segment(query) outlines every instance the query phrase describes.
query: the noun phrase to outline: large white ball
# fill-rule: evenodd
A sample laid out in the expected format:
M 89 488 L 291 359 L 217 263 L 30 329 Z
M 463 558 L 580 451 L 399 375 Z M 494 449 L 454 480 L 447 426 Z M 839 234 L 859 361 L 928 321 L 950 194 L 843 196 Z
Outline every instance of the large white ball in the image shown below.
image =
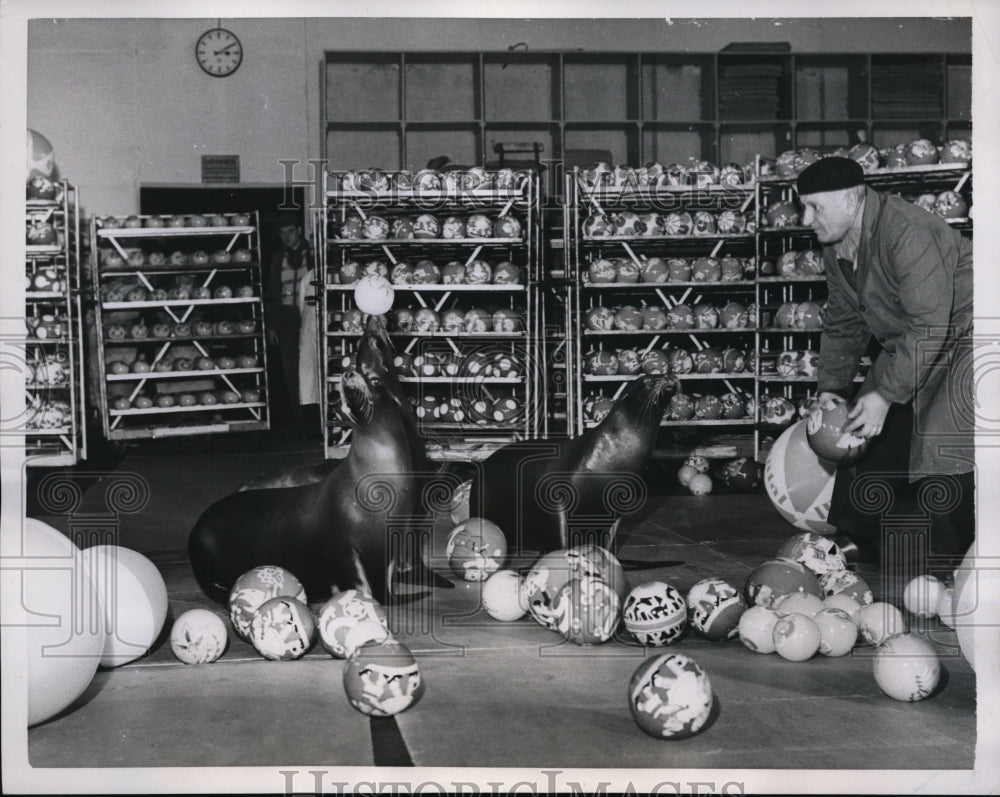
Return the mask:
M 146 654 L 162 629 L 167 615 L 168 603 L 166 586 L 162 576 L 154 564 L 142 554 L 124 547 L 111 545 L 99 545 L 83 550 L 83 560 L 97 587 L 101 598 L 106 626 L 106 640 L 100 664 L 105 667 L 116 667 L 130 662 Z
M 946 589 L 942 582 L 932 575 L 923 575 L 913 578 L 904 589 L 904 606 L 910 613 L 922 618 L 930 618 L 936 616 L 941 595 Z
M 984 567 L 979 565 L 974 543 L 955 572 L 954 602 L 952 616 L 956 633 L 962 654 L 972 668 L 976 669 L 975 633 L 978 628 L 990 633 L 994 639 L 1000 623 L 1000 572 L 988 558 Z M 979 650 L 980 656 L 985 651 Z
M 54 716 L 69 706 L 87 689 L 98 667 L 105 643 L 105 638 L 97 589 L 81 562 L 81 551 L 64 535 L 42 521 L 26 518 L 23 527 L 23 552 L 26 557 L 51 559 L 51 568 L 28 568 L 22 571 L 21 602 L 27 616 L 26 664 L 27 670 L 28 726 L 36 725 Z
M 876 652 L 873 665 L 875 679 L 879 687 L 888 695 L 897 700 L 911 702 L 922 700 L 932 694 L 940 681 L 941 669 L 936 651 L 928 641 L 912 634 L 898 634 L 887 639 Z

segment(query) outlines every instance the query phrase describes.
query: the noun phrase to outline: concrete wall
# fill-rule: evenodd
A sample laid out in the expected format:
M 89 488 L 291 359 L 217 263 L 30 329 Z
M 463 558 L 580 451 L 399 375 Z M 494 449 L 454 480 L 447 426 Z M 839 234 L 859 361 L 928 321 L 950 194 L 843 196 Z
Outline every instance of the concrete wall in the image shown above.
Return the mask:
M 198 183 L 201 154 L 239 154 L 242 182 L 280 183 L 285 175 L 279 159 L 319 157 L 320 145 L 319 67 L 325 50 L 503 50 L 522 41 L 534 50 L 715 51 L 734 41 L 787 41 L 795 52 L 847 52 L 882 51 L 971 52 L 970 20 L 894 19 L 838 19 L 578 20 L 289 18 L 223 20 L 244 42 L 245 60 L 235 75 L 222 79 L 205 76 L 194 60 L 194 44 L 201 32 L 215 25 L 216 19 L 114 19 L 32 20 L 28 36 L 28 124 L 46 135 L 54 145 L 61 173 L 79 186 L 87 213 L 127 213 L 137 210 L 140 183 Z

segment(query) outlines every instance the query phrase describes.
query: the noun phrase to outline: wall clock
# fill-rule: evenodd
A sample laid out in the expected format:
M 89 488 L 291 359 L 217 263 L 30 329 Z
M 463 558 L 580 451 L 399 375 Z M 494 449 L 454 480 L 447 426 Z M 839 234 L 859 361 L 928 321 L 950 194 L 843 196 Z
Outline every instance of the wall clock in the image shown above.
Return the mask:
M 241 64 L 243 57 L 243 47 L 238 37 L 230 31 L 221 27 L 217 27 L 207 31 L 200 36 L 196 45 L 196 57 L 200 66 L 207 74 L 217 77 L 225 77 L 234 73 Z

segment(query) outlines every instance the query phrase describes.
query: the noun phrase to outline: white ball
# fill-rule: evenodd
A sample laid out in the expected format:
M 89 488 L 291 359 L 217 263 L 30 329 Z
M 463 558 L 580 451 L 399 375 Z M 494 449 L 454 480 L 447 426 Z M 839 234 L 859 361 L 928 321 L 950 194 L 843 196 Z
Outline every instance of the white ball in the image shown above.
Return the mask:
M 685 464 L 679 469 L 677 475 L 678 481 L 683 487 L 688 487 L 693 477 L 699 473 L 693 466 Z
M 80 562 L 81 552 L 65 535 L 41 521 L 26 517 L 23 526 L 23 555 L 28 558 L 43 557 L 52 562 L 52 567 L 28 568 L 21 572 L 20 598 L 22 607 L 27 612 L 26 654 L 28 726 L 36 725 L 54 716 L 72 704 L 89 686 L 98 667 L 105 642 L 98 591 Z M 77 623 L 79 613 L 92 622 Z
M 226 624 L 223 619 L 210 610 L 198 608 L 186 611 L 177 618 L 172 626 L 170 639 L 172 651 L 178 659 L 186 664 L 201 664 L 212 663 L 219 659 L 227 647 L 228 635 Z
M 798 662 L 808 660 L 819 650 L 821 642 L 821 633 L 818 625 L 812 618 L 802 614 L 793 613 L 779 619 L 774 628 L 773 637 L 776 650 L 780 656 L 790 661 Z
M 355 302 L 359 310 L 365 313 L 373 315 L 381 315 L 385 313 L 393 306 L 394 298 L 394 289 L 390 281 L 380 276 L 366 276 L 358 280 L 354 293 Z
M 147 558 L 134 550 L 115 545 L 99 545 L 83 550 L 83 560 L 98 588 L 103 608 L 106 627 L 106 641 L 100 664 L 105 667 L 116 667 L 132 661 L 146 654 L 162 629 L 167 615 L 168 603 L 166 585 L 156 566 Z
M 484 609 L 491 618 L 507 622 L 518 620 L 526 614 L 526 608 L 520 600 L 521 579 L 516 572 L 509 570 L 498 570 L 487 578 L 482 587 L 481 600 Z
M 903 599 L 905 608 L 911 613 L 922 618 L 930 618 L 936 615 L 941 595 L 946 589 L 942 582 L 932 575 L 922 575 L 914 578 L 905 587 Z
M 690 492 L 696 496 L 700 496 L 708 494 L 712 492 L 713 486 L 712 480 L 707 474 L 701 473 L 697 473 L 691 479 L 688 485 Z
M 862 608 L 862 604 L 857 601 L 853 598 L 843 593 L 838 593 L 826 597 L 823 602 L 825 608 L 836 609 L 840 609 L 847 613 L 857 626 L 858 620 L 858 614 Z
M 822 611 L 825 607 L 824 601 L 812 593 L 796 592 L 780 597 L 774 607 L 780 616 L 797 613 L 812 617 Z
M 741 616 L 738 626 L 739 638 L 747 648 L 757 653 L 765 654 L 774 653 L 776 649 L 774 638 L 774 629 L 780 617 L 776 610 L 759 605 L 748 608 Z
M 867 606 L 862 607 L 857 616 L 857 621 L 861 635 L 866 642 L 873 645 L 880 645 L 891 636 L 905 632 L 905 622 L 902 614 L 899 609 L 892 605 L 884 602 L 876 602 Z
M 954 629 L 955 625 L 954 596 L 954 590 L 951 588 L 947 588 L 941 593 L 936 613 L 943 624 L 948 627 Z
M 813 618 L 820 630 L 821 638 L 819 652 L 823 655 L 830 657 L 837 657 L 845 655 L 853 648 L 857 640 L 858 632 L 858 627 L 846 611 L 836 608 L 825 608 L 816 614 Z
M 888 695 L 897 700 L 911 702 L 922 700 L 932 694 L 940 681 L 941 669 L 937 653 L 928 641 L 912 634 L 899 634 L 889 638 L 876 651 L 873 666 L 875 680 L 880 688 Z

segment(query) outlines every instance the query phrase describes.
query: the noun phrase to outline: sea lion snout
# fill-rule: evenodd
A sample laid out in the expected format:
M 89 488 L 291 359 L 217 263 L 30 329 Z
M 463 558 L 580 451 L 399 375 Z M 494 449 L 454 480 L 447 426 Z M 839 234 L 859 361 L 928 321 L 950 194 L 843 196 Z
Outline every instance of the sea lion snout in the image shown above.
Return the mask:
M 362 425 L 368 422 L 371 416 L 373 403 L 372 393 L 368 383 L 361 373 L 353 369 L 345 372 L 341 382 L 341 409 L 355 424 Z

